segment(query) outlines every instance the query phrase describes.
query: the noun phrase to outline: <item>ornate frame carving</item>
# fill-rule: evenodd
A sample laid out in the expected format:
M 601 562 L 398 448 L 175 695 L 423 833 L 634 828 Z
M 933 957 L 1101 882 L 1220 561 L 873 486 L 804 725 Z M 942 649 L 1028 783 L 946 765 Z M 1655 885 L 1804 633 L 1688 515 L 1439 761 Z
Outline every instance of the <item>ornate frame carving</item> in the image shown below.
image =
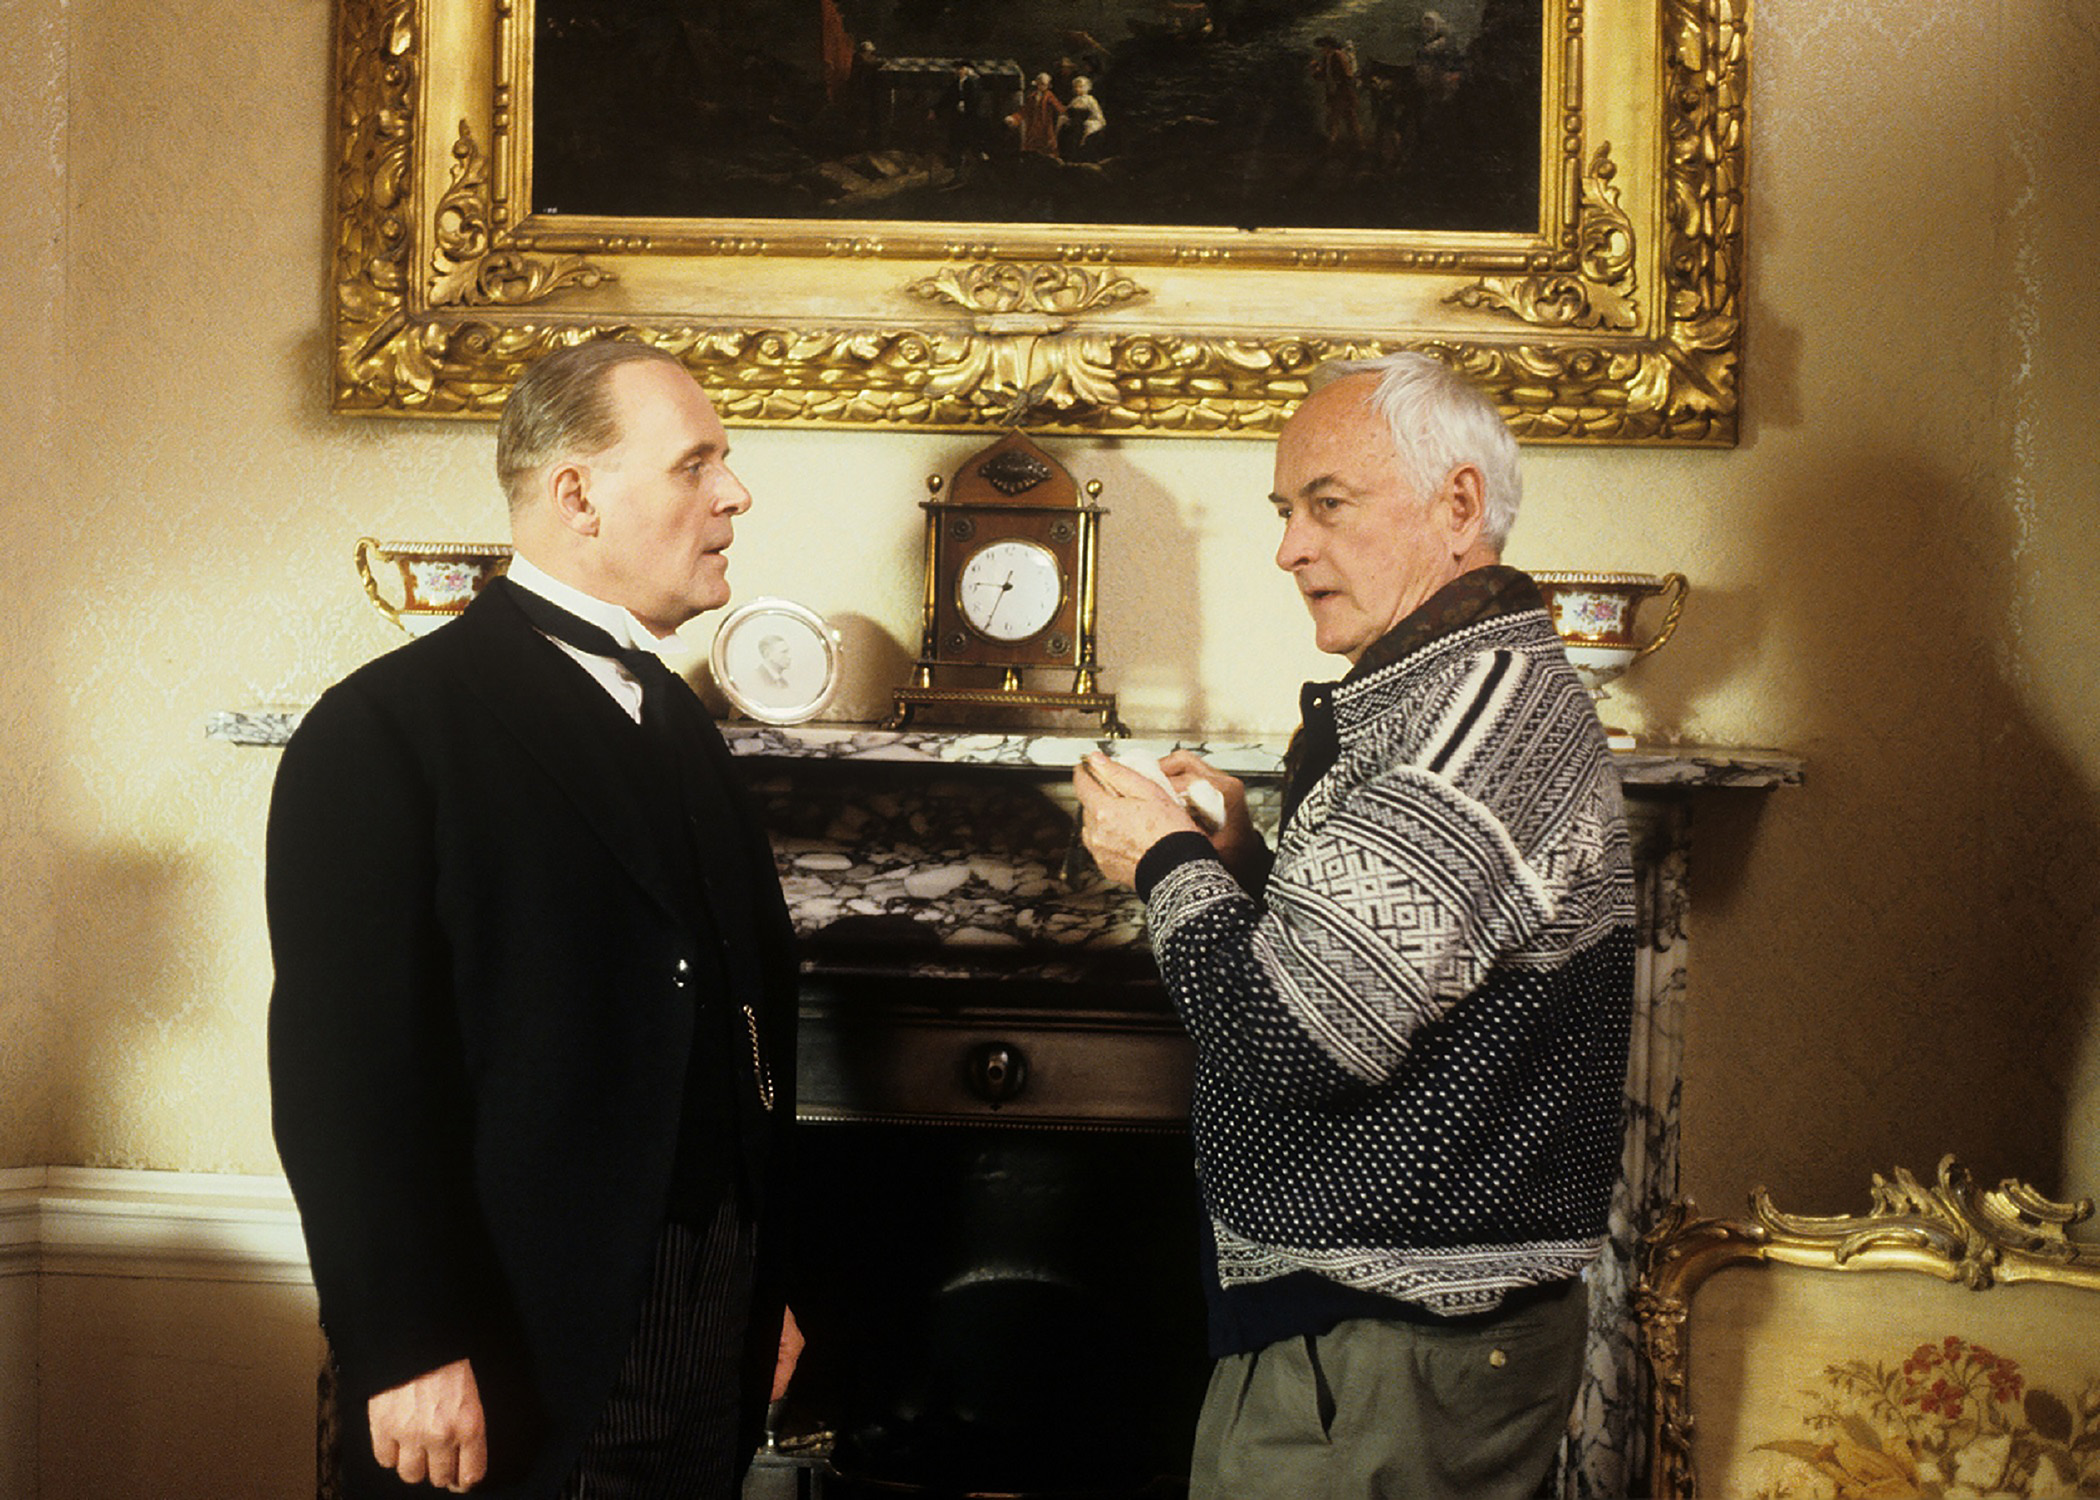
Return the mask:
M 1731 1265 L 1765 1262 L 1837 1271 L 1915 1271 L 1980 1291 L 1997 1284 L 2042 1281 L 2100 1290 L 2100 1249 L 2071 1242 L 2064 1230 L 2093 1214 L 2093 1202 L 2055 1203 L 2012 1178 L 1986 1191 L 1951 1154 L 1940 1161 L 1936 1185 L 1928 1187 L 1899 1167 L 1892 1180 L 1874 1174 L 1871 1211 L 1865 1216 L 1810 1217 L 1785 1214 L 1774 1207 L 1765 1188 L 1755 1190 L 1749 1222 L 1694 1217 L 1693 1205 L 1678 1199 L 1642 1240 L 1642 1273 L 1634 1296 L 1644 1355 L 1653 1384 L 1650 1489 L 1661 1500 L 1687 1500 L 1696 1493 L 1692 1453 L 1696 1417 L 1690 1406 L 1687 1319 L 1693 1297 L 1708 1278 Z
M 492 416 L 523 366 L 553 345 L 617 329 L 677 351 L 734 424 L 995 429 L 1026 410 L 1031 429 L 1048 434 L 1271 435 L 1304 392 L 1307 372 L 1324 359 L 1416 347 L 1466 370 L 1495 395 L 1524 440 L 1728 446 L 1737 438 L 1748 0 L 1545 0 L 1540 233 L 1162 230 L 1035 225 L 550 218 L 529 215 L 532 0 L 338 0 L 332 407 L 349 414 Z

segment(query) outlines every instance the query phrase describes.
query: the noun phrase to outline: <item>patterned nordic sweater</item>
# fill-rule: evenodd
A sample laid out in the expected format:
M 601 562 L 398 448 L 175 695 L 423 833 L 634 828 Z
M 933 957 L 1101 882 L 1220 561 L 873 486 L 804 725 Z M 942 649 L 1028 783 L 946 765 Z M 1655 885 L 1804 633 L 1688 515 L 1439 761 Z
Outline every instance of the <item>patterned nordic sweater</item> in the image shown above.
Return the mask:
M 1514 1289 L 1576 1275 L 1597 1252 L 1619 1157 L 1633 962 L 1631 868 L 1619 786 L 1598 721 L 1529 578 L 1498 567 L 1462 577 L 1380 642 L 1332 693 L 1334 761 L 1289 813 L 1262 899 L 1245 893 L 1193 834 L 1147 856 L 1149 930 L 1164 979 L 1198 1052 L 1191 1126 L 1224 1291 L 1310 1270 L 1344 1287 L 1455 1316 L 1491 1309 Z

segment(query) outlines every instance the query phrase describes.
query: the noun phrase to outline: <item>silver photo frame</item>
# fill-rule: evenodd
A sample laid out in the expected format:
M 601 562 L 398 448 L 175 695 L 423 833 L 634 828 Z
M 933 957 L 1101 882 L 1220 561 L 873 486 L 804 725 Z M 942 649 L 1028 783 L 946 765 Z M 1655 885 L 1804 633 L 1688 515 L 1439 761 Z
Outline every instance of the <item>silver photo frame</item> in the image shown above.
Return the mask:
M 736 608 L 723 619 L 714 636 L 709 659 L 713 679 L 736 711 L 747 718 L 774 725 L 798 724 L 814 718 L 832 701 L 841 677 L 839 635 L 822 616 L 800 604 L 780 598 L 761 597 Z

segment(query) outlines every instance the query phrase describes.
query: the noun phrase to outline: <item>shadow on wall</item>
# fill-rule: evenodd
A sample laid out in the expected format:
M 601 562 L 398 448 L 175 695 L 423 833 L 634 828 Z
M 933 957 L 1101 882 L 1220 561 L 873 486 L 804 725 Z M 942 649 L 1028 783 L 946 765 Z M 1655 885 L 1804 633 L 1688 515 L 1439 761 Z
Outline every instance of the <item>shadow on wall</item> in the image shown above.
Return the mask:
M 1643 740 L 1655 739 L 1697 719 L 1700 702 L 1747 675 L 1764 646 L 1763 636 L 1769 622 L 1765 590 L 1757 587 L 1729 589 L 1706 587 L 1693 578 L 1678 626 L 1663 645 L 1635 663 L 1626 676 L 1608 687 L 1599 709 L 1605 724 L 1625 726 L 1630 721 L 1619 703 L 1637 704 Z M 1661 631 L 1668 610 L 1660 597 L 1644 600 L 1636 619 L 1636 638 L 1649 642 Z
M 1756 884 L 1755 921 L 1729 923 L 1730 954 L 1696 937 L 1694 974 L 1718 955 L 1733 992 L 1694 1000 L 1687 1055 L 1688 1159 L 1700 1158 L 1699 1184 L 1734 1184 L 1724 1203 L 1761 1184 L 1798 1211 L 1854 1211 L 1867 1174 L 1901 1165 L 1928 1174 L 1942 1153 L 1956 1151 L 1983 1182 L 2016 1175 L 2049 1193 L 2063 1192 L 2065 1107 L 2100 973 L 2094 913 L 2100 909 L 2100 797 L 2028 711 L 2004 628 L 2014 616 L 2012 536 L 1987 486 L 1883 453 L 1856 451 L 1841 471 L 1775 494 L 1743 518 L 1762 527 L 1771 580 L 1761 604 L 1776 656 L 1794 667 L 1778 719 L 1808 758 L 1808 788 L 1773 799 L 1703 798 L 1695 875 L 1702 914 L 1726 913 Z
M 109 1166 L 167 1166 L 131 1157 L 113 1161 L 106 1150 L 87 1161 L 85 1141 L 138 1140 L 138 1130 L 125 1126 L 155 1111 L 150 1093 L 165 1050 L 177 1044 L 187 1019 L 175 1007 L 190 987 L 174 980 L 182 960 L 180 935 L 191 896 L 185 889 L 197 872 L 187 856 L 141 848 L 75 847 L 58 855 L 54 880 L 60 918 L 55 937 L 56 992 L 71 1038 L 56 1051 L 57 1066 L 50 1087 L 52 1160 L 62 1164 Z
M 2065 1143 L 2079 1138 L 2072 1099 L 2092 1094 L 2093 1080 L 2080 1074 L 2100 1062 L 2084 1042 L 2100 1020 L 2100 801 L 2085 769 L 2025 713 L 2021 692 L 1994 675 L 1990 683 L 2003 704 L 1985 708 L 1985 815 L 1990 835 L 1978 956 L 1973 971 L 1979 995 L 2004 1002 L 2003 1017 L 1978 1016 L 2001 1061 L 1995 1094 L 1999 1107 L 2022 1122 L 2019 1138 L 2038 1166 L 2030 1180 L 2056 1197 L 2100 1196 L 2100 1180 L 2066 1180 L 2091 1158 L 2065 1160 Z M 2004 1160 L 1984 1155 L 1980 1145 L 1969 1157 L 1985 1182 L 2007 1175 L 2028 1175 L 2025 1155 Z M 2029 1130 L 2046 1134 L 2049 1152 L 2026 1144 Z
M 1181 520 L 1176 498 L 1152 476 L 1130 464 L 1112 439 L 1066 460 L 1083 486 L 1091 478 L 1102 482 L 1099 503 L 1110 513 L 1101 523 L 1098 636 L 1103 686 L 1118 693 L 1121 717 L 1140 735 L 1152 727 L 1177 728 L 1209 724 L 1202 663 L 1205 610 L 1198 564 L 1199 536 Z
M 1693 576 L 1684 614 L 1670 642 L 1631 671 L 1632 694 L 1645 708 L 1643 723 L 1662 734 L 1699 719 L 1705 700 L 1724 697 L 1754 675 L 1760 658 L 1769 650 L 1775 605 L 1770 582 L 1756 581 L 1730 590 L 1712 587 Z M 1773 431 L 1802 427 L 1801 364 L 1804 339 L 1784 306 L 1758 294 L 1763 282 L 1753 279 L 1750 286 L 1751 307 L 1746 324 L 1747 366 L 1755 368 L 1755 382 L 1742 407 L 1742 453 L 1774 440 Z M 1640 623 L 1643 640 L 1661 626 L 1664 610 L 1659 599 L 1646 603 Z M 1796 745 L 1774 745 L 1775 733 L 1751 735 L 1751 746 L 1793 749 Z M 1762 495 L 1746 491 L 1737 505 L 1741 511 L 1763 505 Z M 1730 804 L 1747 815 L 1764 800 L 1731 798 Z
M 896 638 L 878 622 L 862 614 L 850 612 L 829 616 L 829 622 L 839 633 L 843 677 L 839 695 L 822 717 L 853 722 L 881 722 L 895 707 L 889 690 L 910 682 L 920 643 L 915 634 L 908 644 Z

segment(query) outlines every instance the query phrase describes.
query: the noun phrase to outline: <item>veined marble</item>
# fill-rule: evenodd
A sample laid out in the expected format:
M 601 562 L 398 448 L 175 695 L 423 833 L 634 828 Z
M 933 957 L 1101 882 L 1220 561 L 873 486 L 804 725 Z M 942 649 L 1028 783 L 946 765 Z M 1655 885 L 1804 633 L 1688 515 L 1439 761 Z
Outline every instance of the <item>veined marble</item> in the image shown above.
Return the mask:
M 775 726 L 733 720 L 720 726 L 733 755 L 757 759 L 858 761 L 926 765 L 993 767 L 1050 774 L 1069 770 L 1089 751 L 1139 751 L 1158 757 L 1178 748 L 1199 754 L 1219 770 L 1246 780 L 1281 778 L 1287 738 L 1212 738 L 1197 732 L 1116 739 L 1052 734 L 1010 734 L 930 729 L 885 730 L 858 724 Z M 1800 757 L 1773 750 L 1727 747 L 1646 745 L 1614 753 L 1623 783 L 1629 787 L 1752 788 L 1801 785 L 1805 772 Z M 205 737 L 248 746 L 283 746 L 305 712 L 303 707 L 223 710 L 207 716 Z
M 1068 798 L 1026 779 L 1005 777 L 956 778 L 933 765 L 906 775 L 869 775 L 876 767 L 756 765 L 750 784 L 769 827 L 784 892 L 799 936 L 815 944 L 904 949 L 907 956 L 933 946 L 984 949 L 1140 947 L 1143 943 L 1144 906 L 1129 890 L 1109 886 L 1087 860 L 1067 862 L 1076 828 Z
M 1085 754 L 1099 749 L 1112 755 L 1136 752 L 1158 758 L 1174 750 L 1192 750 L 1222 772 L 1244 778 L 1281 776 L 1284 742 L 1215 740 L 1198 735 L 1113 738 L 1049 734 L 973 732 L 927 729 L 884 730 L 858 726 L 767 726 L 731 722 L 721 730 L 734 755 L 747 757 L 882 761 L 928 764 L 991 766 L 1052 772 L 1071 770 Z
M 1604 1500 L 1643 1492 L 1648 1400 L 1633 1301 L 1640 1239 L 1678 1192 L 1679 1102 L 1689 950 L 1689 807 L 1665 790 L 1635 791 L 1626 802 L 1634 858 L 1637 941 L 1621 1168 L 1610 1207 L 1605 1244 L 1588 1274 L 1590 1332 L 1584 1374 L 1554 1490 L 1564 1500 Z
M 1629 787 L 1754 788 L 1801 785 L 1806 774 L 1800 757 L 1769 750 L 1699 747 L 1645 747 L 1615 753 L 1623 784 Z
M 1145 950 L 1144 905 L 1132 892 L 1104 881 L 1077 843 L 1078 811 L 1066 764 L 1027 762 L 1043 776 L 987 774 L 986 768 L 1012 770 L 1010 762 L 943 762 L 855 756 L 842 759 L 754 761 L 749 785 L 763 812 L 796 931 L 816 949 L 902 948 L 906 957 L 934 958 L 930 950 L 1011 950 L 996 957 L 1053 959 L 1076 950 Z M 1279 810 L 1280 788 L 1250 781 L 1248 801 L 1258 827 L 1272 828 Z
M 288 741 L 304 713 L 304 708 L 258 709 L 216 711 L 207 718 L 205 732 L 206 738 L 222 740 L 239 745 L 263 747 L 280 747 Z

